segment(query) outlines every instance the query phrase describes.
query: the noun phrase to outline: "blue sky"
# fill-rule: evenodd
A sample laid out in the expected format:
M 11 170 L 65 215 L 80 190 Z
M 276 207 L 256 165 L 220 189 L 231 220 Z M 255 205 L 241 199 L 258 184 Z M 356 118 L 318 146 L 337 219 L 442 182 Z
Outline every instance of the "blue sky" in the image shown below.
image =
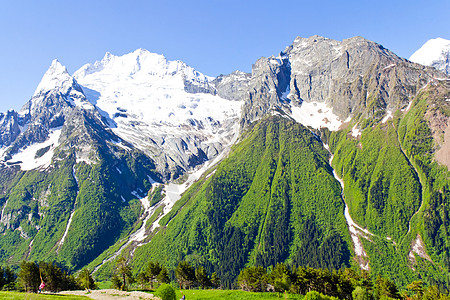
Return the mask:
M 252 63 L 262 56 L 276 55 L 293 41 L 296 36 L 308 37 L 315 34 L 339 40 L 355 36 L 361 36 L 379 43 L 403 57 L 408 57 L 429 39 L 439 37 L 450 39 L 450 0 L 423 1 L 411 0 L 370 1 L 366 0 L 315 1 L 213 0 L 172 1 L 111 0 L 47 1 L 4 0 L 1 5 L 0 19 L 0 111 L 19 108 L 30 98 L 52 60 L 56 58 L 72 73 L 86 63 L 101 59 L 107 51 L 119 56 L 140 48 L 165 55 L 169 60 L 182 60 L 204 74 L 212 76 L 229 73 L 237 69 L 250 72 Z

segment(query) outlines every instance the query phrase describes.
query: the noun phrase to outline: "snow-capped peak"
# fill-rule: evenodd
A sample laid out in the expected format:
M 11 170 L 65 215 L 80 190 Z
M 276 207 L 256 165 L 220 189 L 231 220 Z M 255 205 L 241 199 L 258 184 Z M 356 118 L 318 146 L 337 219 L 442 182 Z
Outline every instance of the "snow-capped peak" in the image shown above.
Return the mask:
M 428 41 L 410 57 L 410 60 L 417 63 L 428 66 L 432 66 L 450 75 L 450 40 L 439 38 L 435 39 L 431 39 Z
M 175 70 L 168 70 L 170 65 L 163 55 L 152 53 L 143 49 L 138 49 L 133 52 L 120 56 L 116 56 L 108 52 L 104 55 L 103 59 L 92 64 L 86 64 L 74 73 L 74 77 L 81 80 L 83 78 L 91 74 L 100 72 L 104 75 L 113 76 L 117 76 L 124 77 L 122 76 L 133 77 L 140 74 L 143 69 L 145 73 L 151 72 L 162 75 L 171 71 L 177 71 Z
M 140 48 L 132 52 L 121 56 L 116 56 L 108 52 L 104 55 L 103 59 L 92 64 L 87 64 L 83 66 L 77 71 L 73 75 L 79 83 L 85 82 L 88 78 L 101 73 L 104 79 L 108 81 L 113 78 L 130 78 L 134 80 L 152 81 L 156 79 L 160 80 L 167 77 L 173 77 L 177 75 L 181 75 L 187 80 L 199 82 L 209 82 L 214 79 L 198 72 L 181 61 L 168 61 L 164 55 L 153 53 L 144 49 Z
M 70 87 L 75 83 L 73 79 L 68 72 L 65 66 L 64 66 L 56 59 L 54 59 L 51 64 L 51 65 L 44 75 L 41 81 L 35 91 L 33 97 L 37 96 L 41 93 L 55 89 L 66 89 Z

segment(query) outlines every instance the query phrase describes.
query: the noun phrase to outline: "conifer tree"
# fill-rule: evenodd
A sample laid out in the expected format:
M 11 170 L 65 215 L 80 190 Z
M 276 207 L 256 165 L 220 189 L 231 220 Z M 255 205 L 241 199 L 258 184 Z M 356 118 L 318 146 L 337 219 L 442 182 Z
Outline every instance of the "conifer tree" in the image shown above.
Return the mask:
M 117 260 L 116 265 L 116 272 L 118 276 L 121 281 L 121 288 L 122 290 L 126 290 L 129 285 L 133 283 L 134 283 L 134 278 L 132 272 L 132 270 L 127 261 L 125 257 L 122 256 Z
M 170 281 L 169 275 L 167 270 L 168 269 L 163 266 L 162 265 L 160 273 L 158 274 L 157 278 L 156 278 L 159 284 L 169 283 Z
M 210 286 L 211 284 L 210 280 L 203 266 L 199 266 L 195 271 L 196 280 L 198 283 L 202 288 L 203 289 L 206 287 Z
M 188 262 L 184 261 L 180 261 L 175 271 L 175 273 L 178 283 L 179 284 L 181 288 L 185 289 L 187 288 L 191 288 L 195 282 L 195 271 L 194 269 Z
M 85 268 L 78 274 L 77 281 L 81 288 L 88 290 L 95 289 L 96 289 L 96 285 L 94 280 L 91 275 L 91 273 L 88 268 Z
M 18 274 L 18 278 L 20 283 L 26 292 L 37 292 L 40 281 L 39 267 L 33 262 L 28 262 L 24 260 L 21 264 L 20 266 L 20 270 Z

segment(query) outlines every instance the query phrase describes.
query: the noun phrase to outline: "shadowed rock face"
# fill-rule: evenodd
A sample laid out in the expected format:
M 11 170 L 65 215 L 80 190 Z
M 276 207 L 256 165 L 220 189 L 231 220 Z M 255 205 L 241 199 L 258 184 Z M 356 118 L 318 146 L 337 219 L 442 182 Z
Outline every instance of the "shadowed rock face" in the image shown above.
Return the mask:
M 19 116 L 16 112 L 12 110 L 5 113 L 6 114 L 0 113 L 0 129 L 1 127 L 0 136 L 0 146 L 6 146 L 11 144 L 17 137 L 21 132 L 19 127 L 20 123 Z

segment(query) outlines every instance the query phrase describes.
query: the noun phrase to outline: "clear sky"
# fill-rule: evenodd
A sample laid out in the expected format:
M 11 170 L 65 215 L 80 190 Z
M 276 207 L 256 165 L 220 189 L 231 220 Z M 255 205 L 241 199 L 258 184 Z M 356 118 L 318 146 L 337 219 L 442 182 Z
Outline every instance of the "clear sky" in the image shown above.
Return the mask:
M 429 39 L 439 37 L 450 39 L 450 0 L 444 0 L 355 0 L 306 1 L 298 0 L 272 1 L 260 0 L 185 0 L 181 1 L 165 0 L 79 0 L 75 1 L 25 0 L 3 0 L 0 7 L 0 111 L 19 108 L 30 99 L 42 76 L 56 57 L 72 73 L 83 65 L 101 59 L 107 51 L 117 55 L 122 55 L 140 48 L 165 55 L 169 60 L 182 60 L 206 75 L 213 76 L 229 73 L 237 69 L 250 73 L 252 64 L 262 56 L 276 55 L 293 42 L 296 36 L 308 37 L 316 34 L 330 38 L 340 40 L 354 36 L 361 36 L 379 43 L 401 56 L 407 58 Z

